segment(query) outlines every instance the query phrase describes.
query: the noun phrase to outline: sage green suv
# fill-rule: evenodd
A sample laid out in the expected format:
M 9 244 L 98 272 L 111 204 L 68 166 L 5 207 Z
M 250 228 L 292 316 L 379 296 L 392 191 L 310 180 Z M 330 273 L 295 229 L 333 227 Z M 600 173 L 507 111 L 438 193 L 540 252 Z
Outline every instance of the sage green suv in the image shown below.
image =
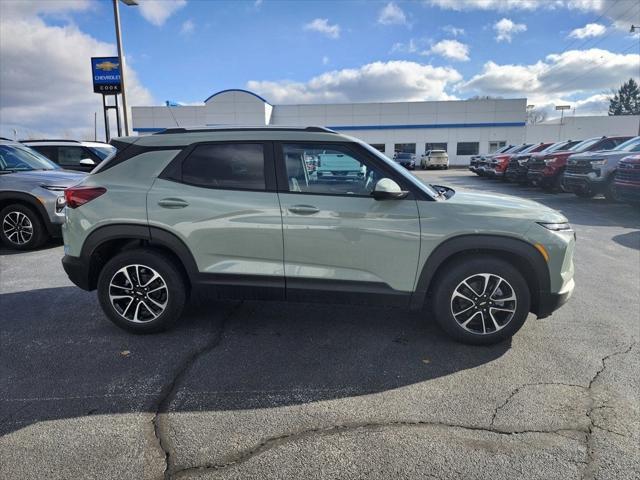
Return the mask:
M 574 289 L 573 266 L 574 234 L 564 216 L 537 203 L 513 197 L 455 191 L 448 187 L 426 185 L 366 143 L 321 127 L 293 128 L 250 128 L 171 129 L 149 136 L 120 138 L 111 142 L 119 152 L 96 167 L 80 184 L 66 190 L 65 254 L 62 263 L 72 282 L 86 290 L 96 289 L 103 310 L 114 323 L 133 332 L 155 332 L 168 328 L 180 318 L 191 288 L 209 284 L 215 296 L 404 306 L 433 316 L 453 338 L 466 343 L 487 344 L 511 337 L 521 327 L 530 312 L 544 318 L 567 300 Z M 319 175 L 318 169 L 309 168 L 309 159 L 323 157 L 353 163 L 355 175 Z

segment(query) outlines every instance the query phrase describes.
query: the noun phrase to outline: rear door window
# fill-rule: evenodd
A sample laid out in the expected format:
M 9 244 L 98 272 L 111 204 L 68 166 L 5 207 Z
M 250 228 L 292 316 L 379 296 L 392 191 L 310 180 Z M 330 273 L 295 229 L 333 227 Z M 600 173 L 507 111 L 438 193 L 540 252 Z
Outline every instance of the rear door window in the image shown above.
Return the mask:
M 266 190 L 265 175 L 265 160 L 263 144 L 253 143 L 225 143 L 223 144 L 205 144 L 196 146 L 182 164 L 182 183 L 209 188 L 245 190 Z

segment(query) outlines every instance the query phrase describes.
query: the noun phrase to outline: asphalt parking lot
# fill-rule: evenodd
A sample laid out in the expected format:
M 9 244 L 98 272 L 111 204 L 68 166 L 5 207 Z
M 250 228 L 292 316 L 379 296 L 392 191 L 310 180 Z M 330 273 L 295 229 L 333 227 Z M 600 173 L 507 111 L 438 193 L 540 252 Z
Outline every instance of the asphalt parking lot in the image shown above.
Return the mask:
M 197 294 L 177 330 L 153 336 L 133 336 L 114 327 L 101 313 L 95 296 L 71 285 L 59 264 L 63 249 L 58 243 L 31 253 L 0 252 L 0 477 L 9 479 L 58 478 L 140 479 L 171 478 L 443 478 L 640 479 L 640 221 L 640 210 L 598 199 L 586 200 L 567 194 L 556 195 L 481 178 L 463 170 L 416 173 L 421 179 L 458 188 L 507 193 L 534 199 L 564 212 L 577 231 L 576 292 L 569 303 L 547 320 L 530 319 L 511 342 L 489 347 L 471 347 L 450 342 L 425 315 L 395 309 L 255 302 L 212 302 Z

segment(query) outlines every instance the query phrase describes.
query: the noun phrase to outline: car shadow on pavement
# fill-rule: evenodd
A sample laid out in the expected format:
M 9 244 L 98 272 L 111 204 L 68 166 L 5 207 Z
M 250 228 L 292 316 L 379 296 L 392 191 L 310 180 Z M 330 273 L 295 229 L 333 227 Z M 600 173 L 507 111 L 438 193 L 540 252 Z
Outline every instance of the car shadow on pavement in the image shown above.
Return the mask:
M 444 376 L 490 362 L 503 355 L 511 347 L 510 342 L 484 347 L 473 347 L 452 342 L 422 314 L 399 309 L 299 304 L 276 302 L 232 302 L 197 300 L 191 304 L 179 325 L 169 332 L 153 335 L 132 335 L 112 325 L 101 312 L 94 294 L 70 286 L 5 294 L 0 297 L 0 330 L 2 349 L 0 368 L 0 436 L 41 421 L 92 415 L 135 412 L 155 412 L 170 395 L 169 409 L 173 411 L 205 411 L 265 408 L 357 396 L 389 390 Z
M 636 250 L 640 250 L 640 230 L 634 231 L 623 234 L 617 235 L 612 238 L 617 244 Z

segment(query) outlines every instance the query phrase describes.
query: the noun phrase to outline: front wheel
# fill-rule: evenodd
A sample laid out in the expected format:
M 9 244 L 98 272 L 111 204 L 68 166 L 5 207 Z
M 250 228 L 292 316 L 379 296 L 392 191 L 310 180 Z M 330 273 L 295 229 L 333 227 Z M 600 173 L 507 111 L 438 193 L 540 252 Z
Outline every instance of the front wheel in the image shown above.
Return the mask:
M 434 311 L 437 321 L 444 331 L 459 342 L 470 344 L 492 344 L 512 337 L 524 324 L 530 309 L 530 294 L 528 286 L 522 274 L 510 264 L 496 257 L 482 255 L 472 259 L 466 258 L 451 265 L 436 280 L 436 287 L 434 293 Z
M 100 273 L 98 280 L 98 298 L 104 312 L 110 320 L 120 327 L 135 333 L 153 333 L 166 330 L 175 324 L 181 315 L 187 299 L 187 288 L 185 280 L 180 270 L 170 258 L 158 251 L 137 249 L 120 253 L 108 261 Z
M 39 248 L 48 238 L 48 234 L 40 217 L 32 208 L 19 204 L 14 204 L 6 207 L 0 211 L 0 239 L 5 246 L 19 250 L 29 250 Z

